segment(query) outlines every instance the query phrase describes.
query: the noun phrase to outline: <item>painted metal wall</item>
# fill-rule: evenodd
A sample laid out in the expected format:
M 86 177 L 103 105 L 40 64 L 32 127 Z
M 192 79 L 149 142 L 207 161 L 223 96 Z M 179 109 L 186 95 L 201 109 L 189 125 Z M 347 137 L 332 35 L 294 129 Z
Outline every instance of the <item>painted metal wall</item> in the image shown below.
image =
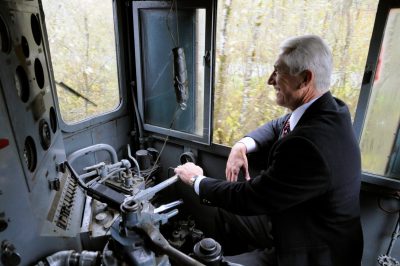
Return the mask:
M 0 215 L 1 219 L 0 242 L 12 244 L 15 249 L 14 254 L 6 256 L 2 249 L 2 259 L 4 264 L 13 259 L 20 260 L 20 265 L 27 265 L 58 250 L 69 249 L 80 249 L 80 240 L 76 236 L 79 231 L 84 199 L 82 192 L 73 190 L 75 203 L 65 220 L 65 228 L 57 226 L 61 214 L 61 209 L 65 195 L 64 190 L 69 184 L 59 166 L 66 158 L 63 139 L 58 124 L 55 110 L 54 93 L 50 83 L 49 64 L 44 43 L 41 15 L 37 1 L 23 2 L 0 1 L 1 32 L 2 48 L 0 52 L 0 134 L 0 138 L 9 143 L 0 150 Z

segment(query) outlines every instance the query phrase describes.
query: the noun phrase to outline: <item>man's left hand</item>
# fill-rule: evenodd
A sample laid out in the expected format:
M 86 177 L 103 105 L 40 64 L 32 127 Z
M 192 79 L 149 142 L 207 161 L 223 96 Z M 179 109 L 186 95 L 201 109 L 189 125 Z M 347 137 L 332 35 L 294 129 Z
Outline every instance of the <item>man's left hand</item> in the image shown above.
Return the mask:
M 175 174 L 177 174 L 183 182 L 189 185 L 190 185 L 190 179 L 195 176 L 202 175 L 203 175 L 203 169 L 200 167 L 190 162 L 189 162 L 182 165 L 178 166 L 174 169 Z

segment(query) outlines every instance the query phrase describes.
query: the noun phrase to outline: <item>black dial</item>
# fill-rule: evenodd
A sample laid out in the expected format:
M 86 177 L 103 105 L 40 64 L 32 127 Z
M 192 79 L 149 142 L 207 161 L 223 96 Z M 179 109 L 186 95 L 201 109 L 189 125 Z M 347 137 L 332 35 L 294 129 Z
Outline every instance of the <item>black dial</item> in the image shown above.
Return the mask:
M 44 150 L 47 150 L 49 147 L 51 143 L 51 134 L 49 125 L 46 121 L 45 119 L 42 119 L 39 124 L 39 131 L 40 141 L 42 146 Z

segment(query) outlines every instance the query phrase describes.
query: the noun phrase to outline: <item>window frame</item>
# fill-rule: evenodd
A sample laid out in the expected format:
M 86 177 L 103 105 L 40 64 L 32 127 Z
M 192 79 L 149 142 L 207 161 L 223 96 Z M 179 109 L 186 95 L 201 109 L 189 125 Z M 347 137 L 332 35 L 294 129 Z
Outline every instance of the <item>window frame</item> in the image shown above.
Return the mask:
M 357 138 L 360 144 L 362 132 L 364 128 L 373 85 L 373 81 L 376 73 L 381 47 L 383 43 L 384 35 L 387 21 L 391 9 L 396 8 L 400 8 L 400 3 L 395 1 L 387 1 L 379 0 L 378 6 L 373 31 L 371 38 L 370 45 L 363 77 L 360 93 L 356 109 L 353 125 Z M 362 175 L 361 177 L 363 182 L 388 188 L 398 190 L 400 190 L 400 179 L 396 179 L 386 176 L 369 173 L 362 171 Z M 391 157 L 394 156 L 392 152 Z
M 117 64 L 118 87 L 119 97 L 119 103 L 113 110 L 88 117 L 76 122 L 69 123 L 63 120 L 55 82 L 54 74 L 52 66 L 51 56 L 45 19 L 42 21 L 43 29 L 45 53 L 46 56 L 50 65 L 49 69 L 51 69 L 50 74 L 50 84 L 54 92 L 55 107 L 58 119 L 59 126 L 62 132 L 68 133 L 72 133 L 98 124 L 107 122 L 123 116 L 127 113 L 127 92 L 128 88 L 126 74 L 130 72 L 125 67 L 128 61 L 126 59 L 128 54 L 125 48 L 124 50 L 123 29 L 122 20 L 118 19 L 122 17 L 124 13 L 123 9 L 123 5 L 121 2 L 114 0 L 108 0 L 112 2 L 115 39 L 116 56 Z M 43 6 L 41 4 L 40 9 L 43 18 L 45 18 Z
M 143 9 L 162 8 L 167 9 L 171 7 L 172 1 L 134 1 L 132 5 L 134 38 L 135 60 L 136 71 L 138 107 L 141 118 L 142 117 L 144 130 L 158 134 L 175 137 L 181 139 L 207 145 L 211 145 L 212 129 L 212 107 L 214 59 L 214 53 L 215 41 L 214 37 L 215 27 L 215 0 L 209 1 L 194 0 L 189 3 L 186 1 L 178 1 L 178 9 L 205 9 L 206 13 L 205 22 L 205 52 L 210 55 L 209 59 L 204 65 L 204 98 L 203 103 L 204 107 L 203 124 L 203 132 L 202 136 L 177 130 L 165 128 L 144 122 L 144 90 L 143 85 L 144 75 L 142 67 L 141 31 L 139 10 Z M 204 62 L 204 54 L 203 61 Z

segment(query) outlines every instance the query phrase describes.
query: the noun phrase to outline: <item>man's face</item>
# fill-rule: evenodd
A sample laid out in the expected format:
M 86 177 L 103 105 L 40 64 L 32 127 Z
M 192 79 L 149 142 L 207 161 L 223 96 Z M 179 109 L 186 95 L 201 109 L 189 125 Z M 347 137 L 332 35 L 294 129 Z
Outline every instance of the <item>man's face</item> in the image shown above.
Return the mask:
M 301 90 L 301 86 L 304 79 L 301 74 L 295 75 L 290 75 L 288 66 L 281 60 L 281 56 L 279 56 L 274 66 L 274 70 L 270 76 L 268 80 L 268 84 L 273 86 L 276 92 L 276 101 L 278 105 L 294 110 L 295 109 L 302 104 L 303 96 L 303 90 Z

